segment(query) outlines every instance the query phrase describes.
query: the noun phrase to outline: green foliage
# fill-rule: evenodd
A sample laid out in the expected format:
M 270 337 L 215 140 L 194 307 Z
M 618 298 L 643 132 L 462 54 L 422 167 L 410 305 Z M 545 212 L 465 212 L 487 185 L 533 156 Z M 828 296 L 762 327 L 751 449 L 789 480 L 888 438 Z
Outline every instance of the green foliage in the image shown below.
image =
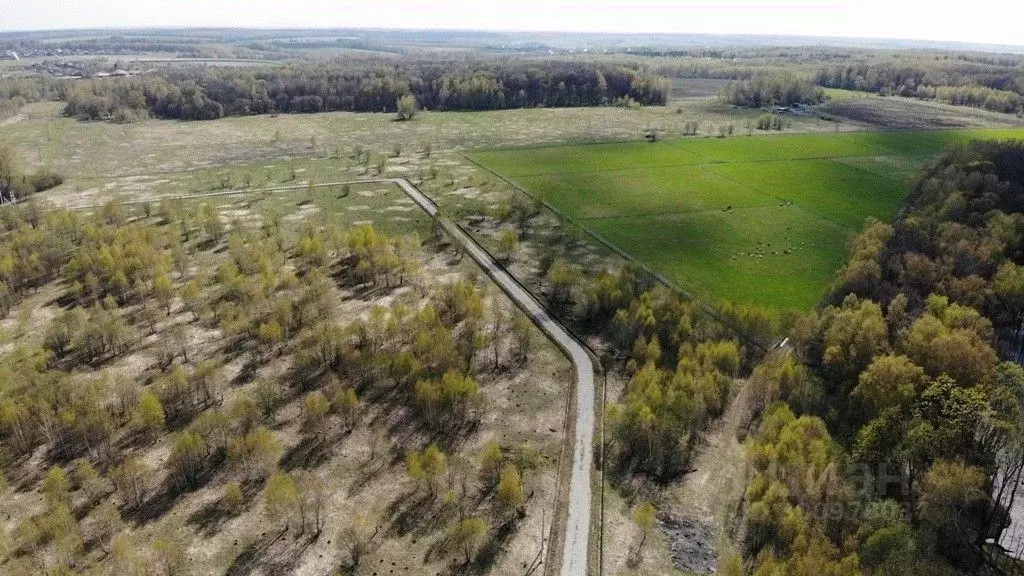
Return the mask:
M 354 389 L 350 388 L 346 388 L 339 392 L 332 401 L 332 409 L 339 413 L 347 430 L 352 430 L 356 425 L 358 421 L 360 406 L 360 401 Z
M 485 444 L 480 455 L 480 474 L 484 481 L 486 486 L 494 486 L 499 480 L 505 458 L 500 445 L 497 442 L 491 441 Z
M 1004 312 L 1015 309 L 1019 272 L 1011 262 L 1023 241 L 1013 229 L 1020 206 L 1022 144 L 983 143 L 950 153 L 919 182 L 901 219 L 891 226 L 871 222 L 855 243 L 850 263 L 840 274 L 832 299 L 842 301 L 796 320 L 792 336 L 793 350 L 771 354 L 749 379 L 758 405 L 785 400 L 802 416 L 783 403 L 766 411 L 748 455 L 755 471 L 747 490 L 747 533 L 756 573 L 793 572 L 814 564 L 820 571 L 858 569 L 877 574 L 951 573 L 976 569 L 978 543 L 1002 531 L 1002 509 L 1021 466 L 1023 372 L 1019 366 L 998 361 L 997 349 L 1015 355 L 1019 317 L 1009 318 Z M 865 505 L 856 522 L 816 512 L 824 502 L 840 507 Z M 856 486 L 838 473 L 843 466 L 870 471 L 858 480 L 870 489 L 855 495 Z M 825 421 L 850 451 L 845 451 L 830 437 Z M 874 479 L 873 473 L 891 476 L 894 469 L 906 476 Z M 819 388 L 822 397 L 803 392 Z
M 851 247 L 851 255 L 847 263 L 838 274 L 837 278 L 831 289 L 832 294 L 844 297 L 848 294 L 853 293 L 859 295 L 869 294 L 874 284 L 881 279 L 881 267 L 878 260 L 886 244 L 893 237 L 893 229 L 891 225 L 876 220 L 872 218 L 865 223 L 864 231 L 855 238 Z
M 507 260 L 513 257 L 519 246 L 519 235 L 513 230 L 505 228 L 498 234 L 498 250 L 501 258 Z
M 919 519 L 922 526 L 922 534 L 933 553 L 952 554 L 966 550 L 977 536 L 972 527 L 976 506 L 987 498 L 985 473 L 979 468 L 945 460 L 939 460 L 925 473 L 920 485 L 921 494 L 917 503 Z
M 496 491 L 496 495 L 500 510 L 504 512 L 517 511 L 521 509 L 525 503 L 525 497 L 522 478 L 519 471 L 513 465 L 506 465 L 501 472 Z
M 787 73 L 759 74 L 750 79 L 732 83 L 720 93 L 720 98 L 724 101 L 737 106 L 756 108 L 771 106 L 791 106 L 797 104 L 817 104 L 826 100 L 823 89 L 813 84 L 810 79 L 801 78 Z
M 282 472 L 275 472 L 268 478 L 265 491 L 265 512 L 268 520 L 274 523 L 282 523 L 285 530 L 290 526 L 299 506 L 300 497 L 298 489 L 293 479 L 289 474 Z
M 447 456 L 440 450 L 436 444 L 432 444 L 422 451 L 411 451 L 407 453 L 405 462 L 406 472 L 409 478 L 417 482 L 417 487 L 421 484 L 426 484 L 431 495 L 435 495 L 438 487 L 438 483 L 443 476 L 447 468 Z
M 407 94 L 397 99 L 396 106 L 397 111 L 396 116 L 396 120 L 403 121 L 411 120 L 415 115 L 417 111 L 417 102 L 415 97 L 411 94 Z
M 479 405 L 482 399 L 478 383 L 472 378 L 449 369 L 439 380 L 418 380 L 415 386 L 415 403 L 430 426 L 440 429 L 445 428 L 459 428 Z
M 319 437 L 323 434 L 326 428 L 328 415 L 330 411 L 331 407 L 330 403 L 323 393 L 315 391 L 306 396 L 303 402 L 302 413 L 303 417 L 302 426 L 303 430 L 308 434 Z
M 870 365 L 860 373 L 858 386 L 851 392 L 863 400 L 870 415 L 875 416 L 889 408 L 904 406 L 922 392 L 926 382 L 924 370 L 903 355 L 881 355 L 875 357 Z
M 195 487 L 206 465 L 206 460 L 210 452 L 209 448 L 203 437 L 191 432 L 184 432 L 173 439 L 171 446 L 171 452 L 168 458 L 168 465 L 178 484 L 181 488 L 188 489 Z
M 597 106 L 627 97 L 644 104 L 665 104 L 670 86 L 667 79 L 655 76 L 640 67 L 606 63 L 562 61 L 518 62 L 514 60 L 478 58 L 439 67 L 430 59 L 406 58 L 402 62 L 384 63 L 376 59 L 349 58 L 345 64 L 345 79 L 338 79 L 336 70 L 313 63 L 263 67 L 242 71 L 227 67 L 214 69 L 202 67 L 170 73 L 154 72 L 143 77 L 88 79 L 68 85 L 58 93 L 66 101 L 65 115 L 83 119 L 129 121 L 150 116 L 190 120 L 208 120 L 231 116 L 272 113 L 307 113 L 331 111 L 396 112 L 403 121 L 414 115 L 417 103 L 444 110 L 481 110 L 549 106 Z
M 135 410 L 134 419 L 137 427 L 143 432 L 152 436 L 164 428 L 165 420 L 165 413 L 159 399 L 153 394 L 147 391 L 140 396 Z
M 757 130 L 770 130 L 781 131 L 783 127 L 783 121 L 781 117 L 774 114 L 768 113 L 766 112 L 759 115 L 757 119 L 756 126 Z
M 37 172 L 24 175 L 12 149 L 7 145 L 0 143 L 0 198 L 4 201 L 23 200 L 34 194 L 60 185 L 63 181 L 63 176 L 47 169 L 41 167 Z M 0 111 L 4 102 L 0 99 Z
M 225 508 L 229 513 L 234 514 L 240 513 L 244 504 L 244 495 L 241 486 L 238 482 L 230 482 L 225 486 L 222 498 L 222 502 Z
M 581 275 L 579 269 L 562 259 L 556 259 L 548 269 L 545 278 L 550 288 L 549 299 L 557 306 L 562 306 L 569 303 L 573 295 L 572 292 Z
M 638 547 L 637 553 L 639 554 L 642 550 L 647 538 L 649 530 L 654 526 L 656 518 L 656 510 L 653 504 L 649 501 L 644 500 L 638 505 L 633 514 L 633 522 L 642 531 L 642 537 Z
M 475 555 L 482 545 L 488 529 L 486 522 L 482 519 L 477 517 L 468 517 L 460 521 L 454 528 L 449 536 L 449 541 L 454 548 L 462 552 L 466 564 L 470 564 Z
M 227 447 L 228 461 L 248 480 L 265 477 L 273 468 L 282 450 L 282 446 L 269 430 L 259 427 L 243 436 L 231 439 Z
M 679 472 L 682 464 L 687 458 L 692 437 L 723 410 L 729 393 L 731 378 L 718 367 L 733 369 L 738 362 L 738 354 L 734 345 L 717 361 L 711 353 L 714 346 L 703 346 L 699 353 L 688 346 L 683 346 L 674 372 L 659 369 L 656 364 L 657 359 L 648 346 L 644 346 L 644 365 L 630 378 L 622 403 L 610 404 L 607 416 L 611 434 L 618 446 L 620 465 L 629 469 L 636 468 L 662 478 L 671 477 Z M 722 344 L 723 350 L 729 346 Z
M 133 457 L 129 457 L 111 471 L 110 477 L 125 504 L 136 509 L 141 507 L 145 499 L 148 489 L 147 477 L 149 470 L 143 462 Z
M 62 503 L 66 505 L 70 503 L 70 480 L 64 469 L 58 466 L 50 468 L 44 480 L 42 489 L 47 501 L 52 505 Z

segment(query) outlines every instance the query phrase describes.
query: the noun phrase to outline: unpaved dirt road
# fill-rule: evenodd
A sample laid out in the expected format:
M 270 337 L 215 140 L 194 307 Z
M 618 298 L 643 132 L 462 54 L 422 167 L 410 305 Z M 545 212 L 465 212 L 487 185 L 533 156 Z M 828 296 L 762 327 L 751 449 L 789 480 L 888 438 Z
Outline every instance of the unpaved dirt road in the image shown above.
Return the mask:
M 576 424 L 573 439 L 573 462 L 570 485 L 567 522 L 564 533 L 564 543 L 561 576 L 586 576 L 591 512 L 591 472 L 593 464 L 593 439 L 595 423 L 595 409 L 594 366 L 586 349 L 562 325 L 552 318 L 531 293 L 494 260 L 492 256 L 464 231 L 442 215 L 441 223 L 454 240 L 463 245 L 467 252 L 487 274 L 533 321 L 545 333 L 568 354 L 574 364 L 577 376 L 576 389 Z M 433 217 L 438 215 L 438 208 L 429 198 L 404 178 L 373 181 L 376 182 L 391 182 L 397 185 L 426 212 Z

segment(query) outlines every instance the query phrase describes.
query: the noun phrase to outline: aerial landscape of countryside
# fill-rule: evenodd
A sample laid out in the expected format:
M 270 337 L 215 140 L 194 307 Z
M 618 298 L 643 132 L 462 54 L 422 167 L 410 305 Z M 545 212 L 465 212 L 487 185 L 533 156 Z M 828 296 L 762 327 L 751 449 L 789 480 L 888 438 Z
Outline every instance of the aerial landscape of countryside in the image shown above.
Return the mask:
M 258 0 L 250 12 L 230 15 L 228 2 L 96 0 L 90 13 L 43 0 L 36 9 L 18 5 L 0 25 L 0 575 L 198 575 L 869 576 L 1024 575 L 1024 250 L 1024 49 L 1009 36 L 976 32 L 975 15 L 928 11 L 929 40 L 907 40 L 872 25 L 857 7 L 656 3 L 664 18 L 652 24 L 623 2 L 599 0 L 585 16 L 564 0 L 494 12 L 460 5 L 429 14 L 402 0 L 392 10 L 301 0 L 285 15 Z M 851 20 L 849 37 L 828 29 L 835 8 Z M 765 9 L 781 17 L 735 23 Z

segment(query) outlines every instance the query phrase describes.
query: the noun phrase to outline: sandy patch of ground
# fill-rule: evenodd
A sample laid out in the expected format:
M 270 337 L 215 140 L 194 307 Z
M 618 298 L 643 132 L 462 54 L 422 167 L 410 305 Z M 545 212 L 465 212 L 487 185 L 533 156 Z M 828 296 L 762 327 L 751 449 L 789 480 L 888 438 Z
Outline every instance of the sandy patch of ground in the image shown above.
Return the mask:
M 447 193 L 450 195 L 459 196 L 469 199 L 474 199 L 481 195 L 482 191 L 478 188 L 472 187 L 468 187 L 464 188 L 461 188 Z
M 23 113 L 19 113 L 0 121 L 0 127 L 4 127 L 11 126 L 20 122 L 27 119 L 27 115 Z
M 282 218 L 282 220 L 293 221 L 299 221 L 311 218 L 314 215 L 320 212 L 319 207 L 312 203 L 302 204 L 297 211 Z

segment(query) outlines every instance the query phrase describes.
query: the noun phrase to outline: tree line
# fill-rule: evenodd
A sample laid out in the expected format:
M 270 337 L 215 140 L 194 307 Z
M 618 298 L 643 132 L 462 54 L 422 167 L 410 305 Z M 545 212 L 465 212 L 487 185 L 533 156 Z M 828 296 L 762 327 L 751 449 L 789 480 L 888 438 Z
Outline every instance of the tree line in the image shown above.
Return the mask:
M 636 54 L 644 57 L 653 73 L 675 78 L 709 78 L 750 82 L 759 76 L 794 75 L 818 86 L 942 101 L 950 104 L 971 106 L 1007 113 L 1016 113 L 1024 109 L 1024 74 L 1020 73 L 1023 59 L 1020 55 L 926 50 L 895 50 L 809 46 L 805 47 L 763 47 L 650 51 L 640 51 Z
M 64 83 L 61 95 L 68 115 L 85 119 L 128 120 L 144 116 L 193 120 L 215 119 L 219 117 L 271 113 L 303 113 L 333 111 L 374 112 L 395 112 L 401 98 L 411 95 L 421 108 L 436 110 L 486 110 L 546 106 L 553 107 L 598 106 L 627 98 L 648 106 L 665 104 L 669 87 L 667 80 L 647 72 L 642 67 L 552 60 L 484 60 L 461 62 L 406 61 L 398 64 L 386 61 L 346 59 L 324 64 L 307 64 L 251 70 L 234 68 L 200 68 L 167 71 L 133 78 L 88 79 Z
M 923 58 L 900 63 L 865 61 L 841 65 L 820 67 L 814 74 L 814 82 L 820 86 L 872 92 L 880 94 L 939 100 L 950 104 L 972 106 L 1005 113 L 1015 113 L 1024 110 L 1024 76 L 1019 72 L 1020 60 L 977 59 L 961 56 L 930 61 Z
M 760 73 L 749 79 L 733 82 L 721 91 L 719 96 L 722 101 L 738 106 L 756 108 L 768 106 L 790 106 L 796 104 L 818 104 L 825 100 L 824 90 L 807 79 L 792 74 L 782 73 L 771 74 Z
M 892 225 L 873 221 L 855 241 L 850 261 L 838 276 L 825 307 L 795 320 L 789 336 L 793 349 L 774 352 L 751 374 L 749 416 L 758 428 L 747 455 L 753 470 L 745 496 L 746 550 L 755 573 L 826 574 L 948 574 L 977 571 L 995 551 L 985 543 L 998 538 L 1009 523 L 1008 509 L 1016 497 L 1024 462 L 1024 370 L 1017 362 L 1024 275 L 1022 266 L 1024 189 L 1024 142 L 983 142 L 950 151 L 924 174 L 913 189 L 904 212 Z
M 38 77 L 28 78 L 10 78 L 0 77 L 0 120 L 13 115 L 23 106 L 28 103 L 59 99 L 61 93 L 60 89 L 64 81 L 55 79 Z
M 60 185 L 63 181 L 63 176 L 46 168 L 41 168 L 32 173 L 25 173 L 22 169 L 11 148 L 0 142 L 0 203 L 24 199 L 34 194 Z

